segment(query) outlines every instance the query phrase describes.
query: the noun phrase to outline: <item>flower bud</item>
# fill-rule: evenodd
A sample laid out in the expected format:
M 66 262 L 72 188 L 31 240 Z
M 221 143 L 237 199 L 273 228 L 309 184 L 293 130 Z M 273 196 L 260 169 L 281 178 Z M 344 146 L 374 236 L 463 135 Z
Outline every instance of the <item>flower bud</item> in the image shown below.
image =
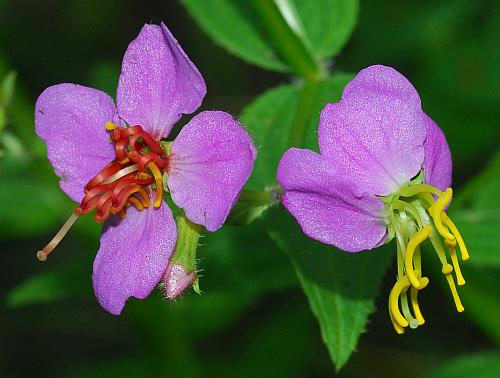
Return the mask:
M 190 287 L 194 284 L 197 277 L 195 271 L 188 273 L 182 265 L 174 263 L 175 264 L 169 264 L 161 280 L 162 289 L 166 298 L 172 300 L 178 298 L 186 289 Z

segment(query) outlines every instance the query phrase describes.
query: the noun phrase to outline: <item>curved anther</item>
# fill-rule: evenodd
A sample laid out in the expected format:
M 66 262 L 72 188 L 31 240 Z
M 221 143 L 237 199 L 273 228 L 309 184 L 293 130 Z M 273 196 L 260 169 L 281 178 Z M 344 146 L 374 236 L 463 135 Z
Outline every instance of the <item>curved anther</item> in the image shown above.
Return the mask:
M 93 188 L 99 185 L 110 176 L 121 170 L 123 167 L 119 164 L 118 164 L 114 161 L 112 162 L 111 162 L 107 165 L 94 177 L 86 184 L 84 191 L 86 193 Z
M 445 206 L 451 201 L 453 192 L 451 188 L 447 188 L 443 195 L 436 200 L 433 206 L 429 209 L 435 225 L 437 230 L 445 239 L 449 239 L 451 240 L 455 238 L 443 224 L 441 215 Z
M 418 304 L 418 292 L 428 286 L 429 280 L 427 277 L 422 277 L 420 280 L 420 285 L 418 289 L 416 287 L 412 286 L 411 285 L 410 292 L 410 298 L 412 306 L 413 311 L 415 315 L 415 317 L 419 325 L 423 325 L 425 323 L 425 319 L 423 317 Z
M 410 240 L 407 247 L 406 251 L 405 260 L 405 268 L 410 282 L 416 289 L 420 288 L 421 283 L 419 277 L 415 273 L 413 266 L 413 256 L 416 248 L 424 241 L 428 238 L 432 229 L 432 228 L 429 224 L 422 229 L 417 232 Z
M 160 207 L 162 202 L 163 196 L 163 182 L 161 173 L 157 166 L 153 163 L 152 162 L 148 163 L 147 167 L 151 172 L 155 180 L 156 188 L 155 194 L 154 207 L 156 208 Z
M 138 211 L 142 211 L 144 208 L 144 207 L 141 201 L 133 195 L 132 195 L 128 198 L 128 202 L 129 202 L 135 206 Z
M 457 282 L 460 286 L 465 284 L 465 281 L 461 272 L 461 271 L 457 256 L 455 246 L 451 244 L 449 244 L 445 242 L 448 248 L 452 262 L 453 267 L 457 278 Z
M 443 193 L 438 189 L 431 185 L 427 184 L 418 184 L 414 185 L 410 185 L 400 189 L 400 192 L 399 192 L 402 197 L 410 197 L 414 196 L 418 194 L 427 193 L 431 193 L 437 195 L 438 197 L 442 196 Z
M 401 313 L 399 307 L 399 298 L 402 292 L 406 291 L 410 286 L 410 282 L 406 275 L 402 277 L 402 278 L 398 279 L 391 291 L 389 297 L 389 308 L 391 313 L 395 320 L 401 327 L 405 327 L 409 326 L 409 323 Z
M 451 219 L 447 214 L 443 212 L 442 215 L 442 221 L 446 224 L 453 234 L 456 239 L 460 249 L 462 260 L 468 260 L 470 256 L 469 255 L 467 248 L 463 239 L 458 229 L 454 223 Z
M 404 327 L 403 327 L 395 320 L 390 307 L 390 301 L 389 304 L 389 312 L 391 323 L 392 323 L 395 330 L 397 334 L 403 334 L 405 331 Z
M 442 272 L 445 276 L 450 288 L 451 293 L 455 303 L 457 311 L 459 312 L 463 312 L 464 308 L 462 304 L 456 288 L 455 283 L 453 277 L 451 273 L 453 272 L 453 267 L 449 264 L 445 264 L 442 269 Z

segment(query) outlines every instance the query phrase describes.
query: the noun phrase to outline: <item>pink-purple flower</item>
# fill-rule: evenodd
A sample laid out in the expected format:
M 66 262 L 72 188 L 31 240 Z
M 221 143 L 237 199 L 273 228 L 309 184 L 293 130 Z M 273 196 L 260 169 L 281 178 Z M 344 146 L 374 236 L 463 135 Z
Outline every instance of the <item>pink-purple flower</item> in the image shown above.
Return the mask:
M 278 180 L 284 191 L 282 199 L 283 204 L 297 220 L 305 233 L 310 237 L 349 252 L 356 252 L 375 248 L 395 238 L 398 258 L 398 279 L 389 297 L 389 310 L 395 330 L 401 334 L 408 325 L 413 329 L 424 322 L 417 300 L 417 293 L 428 284 L 428 278 L 423 276 L 420 257 L 420 243 L 429 238 L 441 263 L 458 311 L 464 311 L 455 286 L 453 271 L 459 285 L 464 284 L 455 249 L 460 248 L 463 261 L 468 258 L 468 252 L 458 230 L 445 211 L 452 197 L 451 185 L 452 165 L 450 150 L 443 133 L 434 121 L 423 112 L 418 92 L 405 77 L 392 68 L 378 65 L 364 69 L 347 85 L 339 102 L 325 105 L 321 115 L 318 133 L 320 154 L 306 149 L 291 148 L 283 155 L 278 170 Z
M 215 231 L 223 224 L 251 172 L 256 155 L 256 150 L 248 133 L 230 114 L 217 111 L 202 111 L 183 127 L 173 142 L 163 142 L 182 115 L 194 112 L 200 105 L 206 93 L 205 83 L 201 75 L 164 24 L 144 26 L 137 38 L 130 43 L 124 57 L 117 91 L 116 108 L 111 98 L 102 91 L 74 84 L 60 84 L 47 88 L 37 100 L 35 112 L 36 133 L 46 142 L 48 157 L 59 177 L 61 189 L 79 205 L 53 241 L 37 255 L 44 260 L 79 216 L 96 210 L 95 219 L 104 224 L 100 247 L 94 262 L 93 285 L 99 303 L 112 314 L 120 314 L 128 297 L 145 298 L 154 289 L 167 269 L 169 259 L 176 245 L 177 231 L 172 212 L 163 199 L 163 191 L 168 191 L 174 203 L 182 209 L 189 220 L 204 227 L 209 231 Z

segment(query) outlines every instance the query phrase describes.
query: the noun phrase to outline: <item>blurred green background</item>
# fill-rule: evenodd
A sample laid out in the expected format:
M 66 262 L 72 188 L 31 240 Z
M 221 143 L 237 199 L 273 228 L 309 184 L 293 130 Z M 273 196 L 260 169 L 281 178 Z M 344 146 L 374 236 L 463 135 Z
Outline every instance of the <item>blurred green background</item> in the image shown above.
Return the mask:
M 464 314 L 456 314 L 447 293 L 432 285 L 421 299 L 427 322 L 425 327 L 401 336 L 395 335 L 386 313 L 386 299 L 393 282 L 394 271 L 387 272 L 375 308 L 353 356 L 339 373 L 335 373 L 317 324 L 286 255 L 266 233 L 264 223 L 257 221 L 246 227 L 227 226 L 219 232 L 205 236 L 198 251 L 202 296 L 188 294 L 173 304 L 163 300 L 157 291 L 147 301 L 130 301 L 121 317 L 113 317 L 99 307 L 91 289 L 91 264 L 98 246 L 99 227 L 89 219 L 81 220 L 46 264 L 40 264 L 34 253 L 45 244 L 71 211 L 73 205 L 58 189 L 57 180 L 43 154 L 43 144 L 34 136 L 33 113 L 34 101 L 45 87 L 62 82 L 75 82 L 101 89 L 114 96 L 122 55 L 145 22 L 165 22 L 206 79 L 208 90 L 203 109 L 220 109 L 238 116 L 246 105 L 265 90 L 295 81 L 289 74 L 268 71 L 239 59 L 214 42 L 199 26 L 187 8 L 177 1 L 124 1 L 112 0 L 70 1 L 0 0 L 0 81 L 12 70 L 18 75 L 10 104 L 3 104 L 7 121 L 0 131 L 0 242 L 3 258 L 0 285 L 0 377 L 177 377 L 325 377 L 467 377 L 500 377 L 500 298 L 497 291 L 500 286 L 500 154 L 500 5 L 497 0 L 467 1 L 360 1 L 357 25 L 345 48 L 328 62 L 331 72 L 355 72 L 373 63 L 393 66 L 410 79 L 421 95 L 424 110 L 445 130 L 454 158 L 454 185 L 466 224 L 468 211 L 490 210 L 487 227 L 466 227 L 481 254 L 476 263 L 471 247 L 471 261 L 463 266 L 468 285 L 461 290 L 466 309 Z

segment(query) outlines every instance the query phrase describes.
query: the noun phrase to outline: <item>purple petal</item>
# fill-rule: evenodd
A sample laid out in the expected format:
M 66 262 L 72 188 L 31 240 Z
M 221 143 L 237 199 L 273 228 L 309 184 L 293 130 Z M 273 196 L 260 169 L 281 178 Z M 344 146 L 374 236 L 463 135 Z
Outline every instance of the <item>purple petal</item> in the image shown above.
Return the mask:
M 177 229 L 171 209 L 163 202 L 160 208 L 150 207 L 139 212 L 132 206 L 127 209 L 127 216 L 123 220 L 115 216 L 106 222 L 101 239 L 100 248 L 95 259 L 93 269 L 93 283 L 95 294 L 101 306 L 114 315 L 119 315 L 129 297 L 143 299 L 148 296 L 158 283 L 167 267 L 169 259 L 175 247 L 177 236 Z
M 437 124 L 429 117 L 426 114 L 424 117 L 427 134 L 424 145 L 425 157 L 424 162 L 425 182 L 434 186 L 443 191 L 451 186 L 452 176 L 452 160 L 450 150 L 444 134 Z
M 117 104 L 119 115 L 131 125 L 139 124 L 155 138 L 159 139 L 168 135 L 175 122 L 184 114 L 191 113 L 199 107 L 206 93 L 206 87 L 202 76 L 164 24 L 160 25 L 144 25 L 138 37 L 129 44 L 122 63 L 122 69 L 117 90 Z
M 386 239 L 386 225 L 383 219 L 384 215 L 384 204 L 374 196 L 366 194 L 360 197 L 356 195 L 359 191 L 354 182 L 350 181 L 350 177 L 344 175 L 339 171 L 336 163 L 328 158 L 309 150 L 292 148 L 283 155 L 278 168 L 278 181 L 284 190 L 283 204 L 298 221 L 306 235 L 327 244 L 331 244 L 346 251 L 353 252 L 374 248 L 382 244 Z
M 215 231 L 223 224 L 229 212 L 251 172 L 256 155 L 256 150 L 249 135 L 242 126 L 227 113 L 211 111 L 201 113 L 194 117 L 181 131 L 173 143 L 167 184 L 174 202 L 185 211 L 188 218 L 195 223 L 205 226 L 208 231 Z
M 116 121 L 116 111 L 112 99 L 105 93 L 95 89 L 73 84 L 59 84 L 48 88 L 39 96 L 35 108 L 35 124 L 36 132 L 47 144 L 47 156 L 60 180 L 60 185 L 63 191 L 76 202 L 80 202 L 84 194 L 84 186 L 106 165 L 115 157 L 113 145 L 109 141 L 109 134 L 105 128 L 105 123 L 109 121 Z
M 417 175 L 423 164 L 424 154 L 425 126 L 419 96 L 414 88 L 407 79 L 392 68 L 381 66 L 371 66 L 361 71 L 346 87 L 340 102 L 326 105 L 321 114 L 320 124 L 318 132 L 321 153 L 330 157 L 343 166 L 357 183 L 368 193 L 378 195 L 387 195 L 395 191 L 401 185 Z

